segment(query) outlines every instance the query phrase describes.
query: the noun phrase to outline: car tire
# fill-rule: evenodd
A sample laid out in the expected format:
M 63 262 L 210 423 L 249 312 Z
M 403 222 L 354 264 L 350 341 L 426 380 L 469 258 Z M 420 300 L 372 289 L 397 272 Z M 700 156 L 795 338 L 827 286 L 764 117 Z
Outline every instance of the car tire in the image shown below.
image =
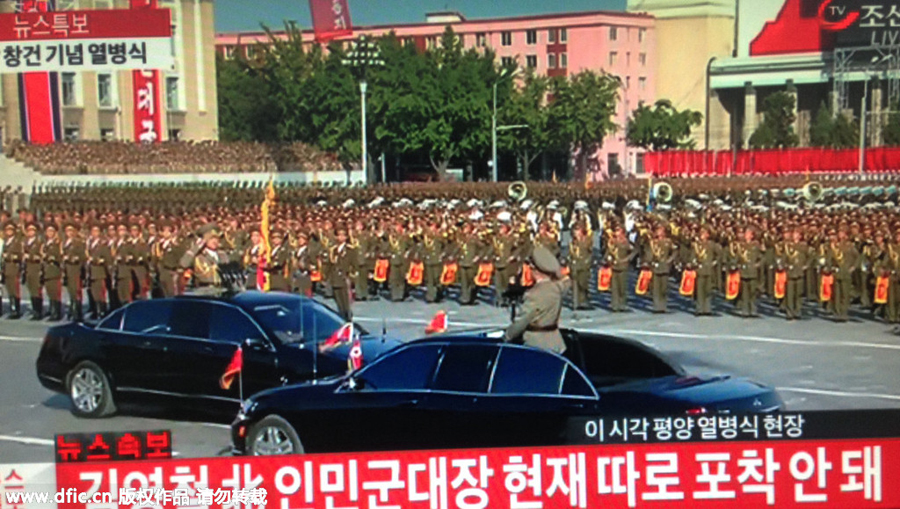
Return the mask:
M 247 437 L 247 454 L 253 456 L 296 454 L 305 454 L 305 449 L 295 429 L 284 419 L 276 415 L 269 415 L 250 427 Z
M 102 369 L 96 364 L 90 361 L 83 361 L 76 365 L 69 373 L 67 377 L 67 391 L 73 406 L 72 413 L 79 417 L 90 418 L 100 418 L 109 416 L 115 413 L 116 409 L 111 386 L 108 378 Z

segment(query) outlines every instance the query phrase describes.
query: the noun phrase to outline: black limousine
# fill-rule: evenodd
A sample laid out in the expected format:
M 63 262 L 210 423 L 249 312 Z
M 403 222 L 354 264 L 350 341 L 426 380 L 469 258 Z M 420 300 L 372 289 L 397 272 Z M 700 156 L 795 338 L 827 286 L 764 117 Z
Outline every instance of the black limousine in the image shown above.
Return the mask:
M 242 398 L 269 388 L 347 373 L 349 345 L 344 344 L 320 352 L 319 346 L 345 324 L 344 320 L 330 308 L 306 297 L 283 293 L 265 293 L 250 291 L 231 296 L 215 297 L 188 296 L 134 302 L 114 312 L 96 324 L 71 323 L 50 328 L 45 336 L 36 365 L 38 377 L 43 387 L 70 395 L 75 415 L 86 417 L 100 417 L 114 414 L 117 400 L 138 396 L 158 396 L 186 401 L 199 400 L 209 403 L 224 403 L 222 411 L 236 412 Z M 362 335 L 363 358 L 368 362 L 399 344 L 396 340 L 371 336 L 361 327 L 355 326 Z M 243 366 L 240 382 L 223 389 L 221 378 L 239 346 L 242 350 Z
M 255 455 L 382 450 L 553 445 L 567 443 L 567 421 L 572 416 L 625 416 L 780 411 L 783 402 L 772 388 L 750 380 L 728 376 L 690 377 L 681 367 L 645 345 L 618 337 L 562 330 L 568 348 L 565 356 L 525 346 L 500 343 L 501 333 L 482 331 L 424 339 L 402 346 L 348 376 L 268 390 L 247 399 L 232 427 L 233 453 Z

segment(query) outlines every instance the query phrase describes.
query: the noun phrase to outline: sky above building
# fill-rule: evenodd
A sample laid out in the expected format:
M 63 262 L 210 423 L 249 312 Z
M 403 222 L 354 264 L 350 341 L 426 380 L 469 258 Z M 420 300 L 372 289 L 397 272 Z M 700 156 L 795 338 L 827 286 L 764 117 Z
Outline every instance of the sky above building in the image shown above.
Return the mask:
M 555 1 L 539 0 L 349 0 L 353 25 L 365 25 L 422 22 L 426 13 L 445 10 L 458 11 L 468 18 L 500 17 L 594 10 L 624 10 L 627 0 L 559 0 Z M 311 24 L 308 0 L 215 0 L 216 28 L 217 32 L 256 30 L 263 24 L 272 27 L 280 28 L 285 20 L 295 20 L 301 28 L 309 28 Z

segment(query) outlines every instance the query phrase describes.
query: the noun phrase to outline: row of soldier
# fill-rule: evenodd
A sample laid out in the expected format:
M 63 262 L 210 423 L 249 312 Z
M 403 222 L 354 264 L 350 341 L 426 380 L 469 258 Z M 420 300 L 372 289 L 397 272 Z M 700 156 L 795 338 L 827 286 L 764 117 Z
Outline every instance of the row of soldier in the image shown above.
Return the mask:
M 340 312 L 350 317 L 350 301 L 375 297 L 383 287 L 390 300 L 404 300 L 412 287 L 423 286 L 428 303 L 445 298 L 448 288 L 458 286 L 460 304 L 475 304 L 478 291 L 493 285 L 494 302 L 501 301 L 510 282 L 529 284 L 527 261 L 534 246 L 543 245 L 563 261 L 573 281 L 572 307 L 590 307 L 595 290 L 610 293 L 611 311 L 627 311 L 631 292 L 652 298 L 654 312 L 666 312 L 673 280 L 678 291 L 695 302 L 697 315 L 712 314 L 714 294 L 735 302 L 742 316 L 756 316 L 758 299 L 763 295 L 777 301 L 789 319 L 801 316 L 804 299 L 823 302 L 838 320 L 846 320 L 854 298 L 867 310 L 876 305 L 883 318 L 894 323 L 900 318 L 900 216 L 894 211 L 858 209 L 841 215 L 815 211 L 774 211 L 726 210 L 709 205 L 699 210 L 680 209 L 653 213 L 636 210 L 580 210 L 565 218 L 551 207 L 540 217 L 519 209 L 493 211 L 379 207 L 367 208 L 280 206 L 274 210 L 270 260 L 265 262 L 257 209 L 198 211 L 178 217 L 156 218 L 151 214 L 46 213 L 39 225 L 27 210 L 4 224 L 3 271 L 11 318 L 21 316 L 22 283 L 27 287 L 35 319 L 43 318 L 43 295 L 47 296 L 52 321 L 62 317 L 62 292 L 67 291 L 70 318 L 81 319 L 83 289 L 87 289 L 90 311 L 98 316 L 134 299 L 177 295 L 190 286 L 201 288 L 221 285 L 216 266 L 229 259 L 239 264 L 250 289 L 266 278 L 271 290 L 310 293 L 319 289 L 335 299 Z M 571 236 L 560 233 L 570 227 Z

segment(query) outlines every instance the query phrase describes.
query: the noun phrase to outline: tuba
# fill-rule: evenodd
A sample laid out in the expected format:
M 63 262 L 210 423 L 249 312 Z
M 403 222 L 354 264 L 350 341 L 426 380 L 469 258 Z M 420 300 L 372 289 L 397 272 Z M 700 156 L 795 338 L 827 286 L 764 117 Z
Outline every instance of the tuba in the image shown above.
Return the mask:
M 819 201 L 824 195 L 824 189 L 822 185 L 818 182 L 810 182 L 803 186 L 802 191 L 802 195 L 807 202 L 813 203 Z
M 652 196 L 657 203 L 664 204 L 669 203 L 672 199 L 674 195 L 673 189 L 668 183 L 664 182 L 659 182 L 653 186 L 652 191 Z
M 519 203 L 525 200 L 527 196 L 527 185 L 522 181 L 518 181 L 511 183 L 508 187 L 508 194 L 509 198 L 515 202 Z

